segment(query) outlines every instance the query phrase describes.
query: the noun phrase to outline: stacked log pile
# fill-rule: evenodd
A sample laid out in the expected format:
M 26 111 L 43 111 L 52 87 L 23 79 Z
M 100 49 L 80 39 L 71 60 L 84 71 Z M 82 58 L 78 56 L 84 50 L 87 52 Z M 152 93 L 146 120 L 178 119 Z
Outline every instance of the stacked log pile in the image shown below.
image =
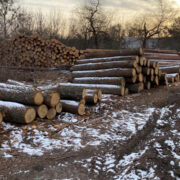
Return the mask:
M 23 34 L 16 36 L 9 40 L 4 41 L 1 43 L 0 52 L 1 66 L 14 66 L 23 68 L 24 67 L 58 67 L 62 65 L 73 65 L 79 57 L 79 56 L 83 54 L 83 51 L 79 51 L 74 47 L 68 47 L 63 44 L 57 40 L 53 39 L 49 40 L 44 40 L 40 39 L 37 35 L 30 36 L 26 36 Z
M 140 92 L 144 89 L 149 89 L 153 87 L 159 86 L 160 84 L 164 85 L 168 84 L 169 77 L 172 76 L 175 81 L 179 81 L 179 69 L 180 61 L 178 60 L 180 56 L 174 53 L 175 51 L 168 51 L 159 52 L 158 49 L 154 59 L 149 58 L 151 54 L 147 53 L 147 51 L 140 48 L 141 49 L 123 50 L 113 50 L 91 49 L 85 50 L 85 54 L 81 58 L 80 60 L 77 60 L 76 64 L 71 68 L 72 72 L 74 86 L 89 87 L 101 87 L 103 93 L 114 94 L 123 96 L 129 92 L 134 93 Z M 174 63 L 172 67 L 167 64 L 167 67 L 162 66 L 162 62 L 165 63 L 165 60 L 163 61 L 158 60 L 162 57 L 163 58 L 167 55 L 165 54 L 170 52 L 174 54 L 171 63 Z M 109 92 L 102 88 L 103 87 L 109 87 Z M 117 92 L 117 88 L 119 89 Z
M 84 115 L 85 111 L 86 104 L 93 104 L 91 105 L 97 104 L 98 101 L 101 101 L 102 95 L 102 90 L 94 88 L 91 89 L 87 88 L 83 88 L 75 86 L 70 88 L 68 84 L 64 83 L 53 86 L 41 86 L 35 88 L 31 85 L 28 85 L 20 82 L 14 81 L 8 81 L 8 83 L 0 83 L 0 124 L 2 120 L 17 123 L 27 124 L 32 122 L 37 117 L 41 119 L 47 119 L 51 120 L 55 118 L 59 113 L 63 112 L 67 112 L 74 113 L 80 115 Z M 61 93 L 61 98 L 59 97 Z
M 144 49 L 144 55 L 149 61 L 154 62 L 159 64 L 159 68 L 162 73 L 167 77 L 167 81 L 170 83 L 178 82 L 180 81 L 179 77 L 180 73 L 180 56 L 176 50 L 160 50 L 148 49 Z

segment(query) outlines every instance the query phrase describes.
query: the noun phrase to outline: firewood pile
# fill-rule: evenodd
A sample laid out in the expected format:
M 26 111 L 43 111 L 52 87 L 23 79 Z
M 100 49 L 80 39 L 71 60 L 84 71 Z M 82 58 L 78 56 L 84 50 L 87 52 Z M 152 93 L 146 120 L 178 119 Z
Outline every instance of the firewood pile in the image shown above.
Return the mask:
M 69 88 L 68 83 L 64 83 L 52 86 L 45 86 L 33 87 L 32 85 L 28 85 L 23 83 L 11 80 L 6 83 L 0 83 L 0 122 L 5 121 L 16 123 L 26 124 L 30 123 L 36 119 L 36 117 L 43 119 L 49 119 L 49 120 L 53 119 L 62 112 L 67 112 L 76 114 L 81 115 L 85 115 L 85 110 L 86 105 L 94 105 L 101 101 L 102 95 L 102 91 L 99 89 L 82 88 L 80 87 Z
M 100 88 L 104 94 L 114 94 L 123 96 L 129 93 L 136 93 L 140 92 L 145 89 L 149 89 L 152 87 L 156 87 L 160 85 L 167 85 L 167 84 L 175 81 L 179 81 L 180 65 L 179 61 L 180 57 L 176 51 L 162 51 L 158 50 L 156 54 L 155 58 L 150 58 L 149 54 L 147 50 L 140 49 L 118 50 L 98 50 L 94 49 L 90 50 L 86 50 L 84 55 L 76 63 L 71 69 L 73 78 L 72 82 L 73 82 L 72 86 L 80 86 L 85 88 L 89 87 L 96 88 Z M 171 53 L 173 58 L 170 59 L 165 66 L 165 58 L 167 53 Z M 174 81 L 169 81 L 170 77 L 174 77 Z M 168 65 L 169 61 L 174 65 Z
M 1 66 L 7 66 L 28 67 L 58 67 L 64 65 L 73 65 L 79 57 L 79 56 L 83 54 L 83 51 L 79 50 L 78 50 L 74 47 L 68 47 L 63 44 L 57 40 L 55 39 L 48 40 L 44 40 L 40 39 L 37 35 L 27 36 L 23 34 L 10 38 L 12 39 L 1 42 L 0 51 L 0 62 Z

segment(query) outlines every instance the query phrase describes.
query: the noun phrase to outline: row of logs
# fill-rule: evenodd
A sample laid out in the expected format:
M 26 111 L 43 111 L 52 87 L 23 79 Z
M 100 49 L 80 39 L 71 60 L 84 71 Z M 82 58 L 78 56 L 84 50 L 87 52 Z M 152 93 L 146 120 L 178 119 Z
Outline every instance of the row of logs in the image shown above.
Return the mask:
M 122 95 L 123 96 L 129 92 L 134 93 L 140 92 L 144 89 L 148 89 L 161 85 L 166 85 L 170 82 L 173 82 L 173 80 L 169 81 L 170 76 L 173 77 L 174 81 L 179 81 L 180 68 L 178 63 L 175 64 L 175 66 L 170 66 L 162 67 L 159 61 L 160 57 L 164 58 L 167 53 L 172 53 L 174 58 L 175 59 L 180 59 L 178 54 L 176 54 L 176 51 L 165 51 L 156 50 L 160 54 L 156 54 L 157 59 L 149 58 L 146 55 L 152 51 L 146 53 L 146 51 L 140 48 L 140 49 L 118 50 L 114 50 L 90 49 L 86 50 L 84 55 L 76 63 L 71 69 L 73 78 L 72 83 L 77 86 L 88 87 L 94 86 L 93 87 L 102 88 L 103 93 L 110 94 Z
M 25 67 L 58 67 L 62 65 L 73 65 L 76 61 L 83 53 L 83 51 L 78 50 L 74 47 L 68 47 L 63 44 L 57 40 L 53 39 L 49 40 L 44 40 L 40 39 L 37 35 L 27 36 L 23 35 L 25 34 L 21 34 L 14 37 L 13 37 L 9 40 L 2 41 L 0 45 L 0 60 L 1 66 L 14 66 L 22 68 Z
M 92 88 L 93 89 L 87 88 L 69 88 L 67 84 L 60 84 L 53 86 L 45 86 L 33 87 L 32 85 L 28 85 L 20 82 L 10 80 L 6 83 L 0 83 L 0 123 L 2 120 L 11 122 L 16 123 L 21 123 L 26 124 L 30 123 L 35 120 L 36 116 L 41 119 L 45 119 L 45 118 L 50 120 L 55 118 L 57 114 L 61 113 L 62 111 L 82 115 L 85 113 L 85 104 L 97 104 L 102 98 L 102 92 L 100 89 Z M 61 99 L 60 97 L 61 94 Z

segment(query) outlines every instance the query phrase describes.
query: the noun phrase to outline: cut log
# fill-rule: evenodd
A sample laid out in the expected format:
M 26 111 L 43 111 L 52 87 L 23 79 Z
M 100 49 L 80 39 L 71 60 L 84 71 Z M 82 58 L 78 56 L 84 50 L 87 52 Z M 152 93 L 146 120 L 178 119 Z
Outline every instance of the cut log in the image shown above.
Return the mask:
M 51 107 L 54 107 L 59 103 L 60 99 L 60 94 L 58 92 L 54 92 L 47 90 L 42 92 L 44 97 L 44 104 L 45 104 Z
M 137 65 L 136 69 L 137 73 L 142 73 L 142 67 L 138 65 Z
M 86 103 L 93 104 L 97 104 L 98 100 L 98 96 L 97 93 L 87 93 L 85 99 Z
M 28 85 L 22 82 L 17 81 L 9 79 L 7 81 L 9 84 L 21 86 L 26 86 L 33 87 L 30 85 Z
M 154 69 L 154 74 L 157 75 L 159 74 L 159 68 L 157 67 L 155 68 Z
M 39 118 L 44 119 L 47 115 L 48 111 L 48 107 L 44 104 L 36 107 L 35 107 L 37 114 Z
M 132 83 L 136 83 L 137 81 L 137 76 L 134 76 L 130 78 L 125 78 L 125 82 L 131 84 Z
M 156 85 L 159 86 L 159 77 L 157 76 L 155 76 L 155 80 L 154 80 Z
M 102 99 L 102 90 L 100 89 L 86 89 L 86 92 L 89 93 L 96 93 L 99 101 L 103 100 Z
M 72 71 L 90 70 L 108 69 L 117 68 L 136 68 L 137 66 L 137 62 L 135 61 L 129 60 L 131 61 L 120 61 L 112 62 L 96 63 L 90 63 L 86 64 L 76 65 L 71 68 Z
M 0 125 L 2 123 L 3 119 L 3 112 L 4 111 L 0 110 Z
M 170 76 L 167 76 L 168 83 L 174 83 L 175 82 L 175 78 Z
M 144 84 L 142 83 L 139 83 L 135 84 L 128 84 L 126 85 L 131 93 L 138 93 L 142 91 L 143 89 L 144 91 Z
M 177 73 L 173 73 L 175 74 L 167 74 L 167 76 L 168 82 L 172 83 L 177 82 L 179 82 L 179 74 Z
M 127 88 L 125 88 L 125 96 L 129 94 L 129 89 Z
M 81 98 L 80 103 L 86 105 L 86 103 L 85 99 L 82 99 Z
M 1 88 L 0 86 L 0 99 L 2 100 L 16 102 L 21 103 L 27 105 L 41 105 L 43 103 L 44 99 L 44 98 L 41 92 L 37 92 L 33 91 L 30 90 L 29 92 L 27 91 L 17 90 L 13 89 Z
M 125 86 L 125 79 L 122 77 L 87 77 L 83 78 L 77 78 L 73 79 L 73 83 L 89 84 L 105 84 L 118 85 Z
M 47 119 L 50 120 L 51 120 L 55 118 L 56 117 L 56 113 L 57 113 L 55 108 L 50 108 L 49 110 L 48 108 Z
M 148 59 L 147 61 L 147 67 L 150 67 L 151 65 L 151 63 Z
M 143 82 L 143 78 L 144 80 L 143 75 L 144 74 L 139 73 L 141 74 L 138 74 L 138 80 L 139 82 Z
M 58 114 L 62 112 L 62 104 L 59 102 L 55 107 L 56 111 Z
M 145 89 L 149 89 L 147 90 L 151 89 L 151 82 L 150 81 L 146 81 L 148 82 L 144 83 L 145 87 Z
M 98 63 L 111 62 L 116 61 L 114 62 L 119 61 L 130 60 L 128 61 L 132 60 L 137 61 L 135 62 L 139 63 L 139 57 L 137 56 L 118 56 L 116 57 L 111 57 L 101 58 L 85 59 L 78 60 L 77 59 L 76 64 L 81 64 L 94 63 Z
M 155 73 L 155 71 L 152 67 L 150 70 L 150 74 L 152 77 Z
M 26 124 L 30 123 L 35 120 L 36 116 L 36 112 L 34 108 L 22 105 L 22 104 L 11 102 L 4 101 L 0 101 L 0 109 L 2 109 L 4 114 L 4 116 L 3 120 L 6 121 L 15 123 Z
M 146 59 L 157 59 L 161 61 L 162 60 L 180 60 L 180 56 L 174 56 L 166 55 L 152 54 L 146 54 L 144 55 L 148 58 Z
M 81 103 L 75 101 L 65 100 L 61 100 L 62 106 L 62 110 L 63 112 L 67 112 L 75 114 L 83 115 L 85 112 L 85 105 Z
M 99 89 L 101 90 L 103 94 L 111 94 L 124 96 L 124 90 L 125 92 L 124 86 L 111 85 L 107 85 L 101 84 L 103 85 L 99 84 L 101 85 L 95 84 L 83 84 L 67 83 L 61 83 L 60 86 L 61 88 L 68 89 L 73 89 L 81 91 L 81 90 L 86 88 L 87 89 Z M 83 97 L 82 99 L 84 99 Z
M 159 69 L 158 75 L 160 78 L 162 74 L 162 70 Z
M 152 69 L 145 67 L 144 67 L 143 66 L 142 71 L 143 74 L 148 76 L 149 74 L 150 76 L 151 70 Z
M 143 83 L 146 83 L 147 81 L 147 76 L 143 76 Z
M 131 77 L 136 75 L 136 71 L 135 69 L 123 68 L 114 68 L 112 69 L 99 70 L 89 71 L 76 71 L 72 72 L 72 74 L 73 78 L 84 77 Z
M 162 73 L 161 77 L 160 77 L 159 81 L 161 85 L 168 85 L 167 74 L 166 73 Z
M 163 73 L 171 74 L 174 73 L 180 73 L 180 67 L 178 66 L 172 66 L 168 67 L 159 67 L 159 68 L 162 72 Z
M 93 51 L 93 49 L 88 51 L 84 51 L 86 52 L 85 57 L 87 58 L 91 58 L 106 57 L 121 56 L 126 56 L 126 55 L 128 56 L 133 55 L 137 56 L 138 55 L 142 55 L 143 53 L 143 52 L 142 48 L 138 48 L 140 49 L 131 49 L 115 50 L 98 50 L 94 49 Z
M 66 99 L 73 100 L 77 100 L 84 99 L 86 94 L 86 89 L 84 88 L 78 87 L 80 88 L 76 87 L 72 87 L 70 88 L 66 86 L 59 84 L 60 85 L 48 86 L 42 86 L 37 88 L 44 90 L 42 89 L 46 90 L 53 91 L 55 91 L 59 93 L 61 97 L 61 98 Z

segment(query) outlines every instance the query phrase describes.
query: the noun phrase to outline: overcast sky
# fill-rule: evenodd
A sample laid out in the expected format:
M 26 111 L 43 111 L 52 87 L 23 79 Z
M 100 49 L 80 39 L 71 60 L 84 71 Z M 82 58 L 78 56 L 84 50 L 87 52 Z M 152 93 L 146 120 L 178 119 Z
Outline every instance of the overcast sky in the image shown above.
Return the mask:
M 102 4 L 108 9 L 114 10 L 114 12 L 118 13 L 121 15 L 127 15 L 127 16 L 131 14 L 132 15 L 141 11 L 148 11 L 152 9 L 157 1 L 158 0 L 101 0 Z M 52 9 L 60 9 L 62 13 L 63 13 L 68 16 L 73 9 L 77 6 L 81 4 L 85 3 L 89 0 L 20 0 L 21 4 L 22 5 L 30 10 L 35 10 L 40 9 L 44 12 L 48 11 Z M 170 0 L 168 1 L 172 2 L 175 7 L 180 7 L 180 0 Z

